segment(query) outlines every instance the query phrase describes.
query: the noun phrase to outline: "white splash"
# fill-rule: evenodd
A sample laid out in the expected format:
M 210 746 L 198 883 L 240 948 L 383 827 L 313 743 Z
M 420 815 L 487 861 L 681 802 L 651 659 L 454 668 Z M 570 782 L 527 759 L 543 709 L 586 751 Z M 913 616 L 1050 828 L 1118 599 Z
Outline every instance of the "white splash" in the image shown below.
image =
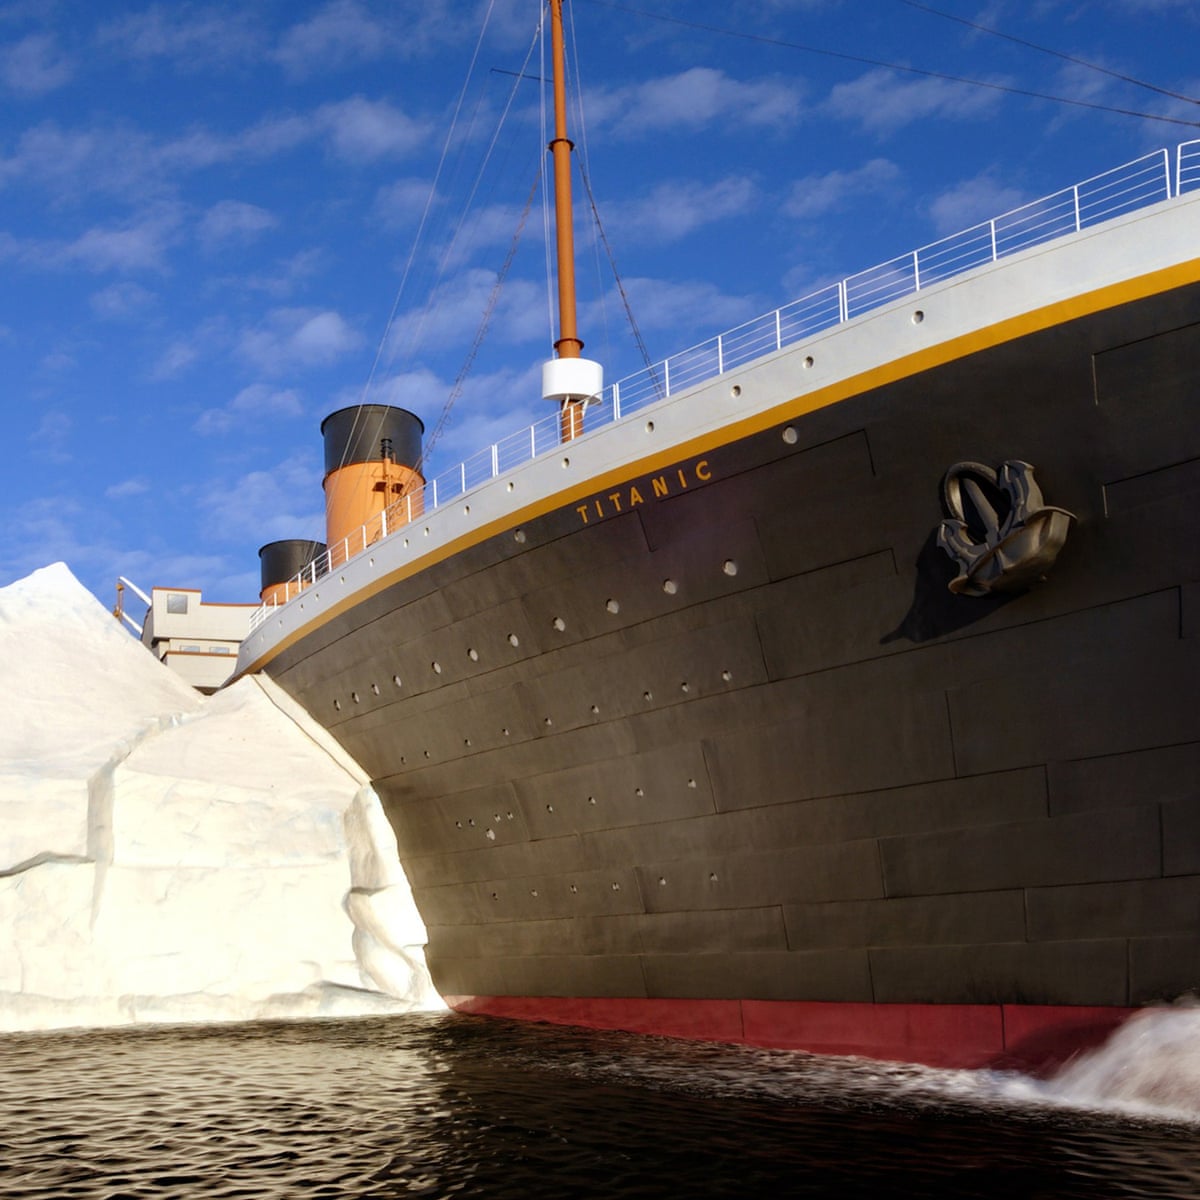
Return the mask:
M 1103 1045 L 1072 1060 L 1041 1087 L 1048 1098 L 1086 1107 L 1107 1108 L 1137 1114 L 1200 1120 L 1200 1008 L 1190 1003 L 1168 1008 L 1146 1009 L 1117 1029 Z
M 397 857 L 394 837 L 364 773 L 311 718 L 266 678 L 247 678 L 206 700 L 126 634 L 61 563 L 0 590 L 0 885 L 0 1029 L 11 1030 L 148 1021 L 220 1020 L 443 1008 L 431 986 L 423 955 L 425 933 Z

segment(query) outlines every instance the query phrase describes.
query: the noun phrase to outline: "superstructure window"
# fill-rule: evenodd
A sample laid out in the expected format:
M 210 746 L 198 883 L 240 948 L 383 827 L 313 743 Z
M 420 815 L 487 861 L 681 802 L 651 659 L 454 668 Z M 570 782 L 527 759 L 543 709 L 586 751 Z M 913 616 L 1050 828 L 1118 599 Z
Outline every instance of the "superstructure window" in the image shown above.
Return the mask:
M 167 600 L 167 614 L 186 615 L 188 611 L 188 603 L 189 597 L 185 594 L 168 593 Z

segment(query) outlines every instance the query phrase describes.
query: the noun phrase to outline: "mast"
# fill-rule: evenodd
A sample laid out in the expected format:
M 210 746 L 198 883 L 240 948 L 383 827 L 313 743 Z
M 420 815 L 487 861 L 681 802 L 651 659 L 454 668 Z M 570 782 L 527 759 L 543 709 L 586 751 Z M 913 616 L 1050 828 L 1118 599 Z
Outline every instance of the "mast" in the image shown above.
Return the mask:
M 561 405 L 560 435 L 562 441 L 569 441 L 583 433 L 583 412 L 587 401 L 603 390 L 603 372 L 600 364 L 581 357 L 583 343 L 577 332 L 572 198 L 571 189 L 571 153 L 574 147 L 568 136 L 565 75 L 565 42 L 563 30 L 562 0 L 549 0 L 550 6 L 555 130 L 549 149 L 553 157 L 555 198 L 556 262 L 558 282 L 559 336 L 553 344 L 557 357 L 543 365 L 543 396 Z

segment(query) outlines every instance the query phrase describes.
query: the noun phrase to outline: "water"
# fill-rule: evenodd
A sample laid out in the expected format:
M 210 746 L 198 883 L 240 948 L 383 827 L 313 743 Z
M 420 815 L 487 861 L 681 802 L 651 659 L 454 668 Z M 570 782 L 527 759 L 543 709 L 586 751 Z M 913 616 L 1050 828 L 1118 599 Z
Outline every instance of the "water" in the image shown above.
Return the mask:
M 9 1200 L 57 1198 L 468 1197 L 868 1197 L 1188 1197 L 1200 1196 L 1200 1013 L 1157 1017 L 1055 1082 L 984 1072 L 955 1072 L 435 1014 L 345 1020 L 0 1036 L 0 1195 Z

